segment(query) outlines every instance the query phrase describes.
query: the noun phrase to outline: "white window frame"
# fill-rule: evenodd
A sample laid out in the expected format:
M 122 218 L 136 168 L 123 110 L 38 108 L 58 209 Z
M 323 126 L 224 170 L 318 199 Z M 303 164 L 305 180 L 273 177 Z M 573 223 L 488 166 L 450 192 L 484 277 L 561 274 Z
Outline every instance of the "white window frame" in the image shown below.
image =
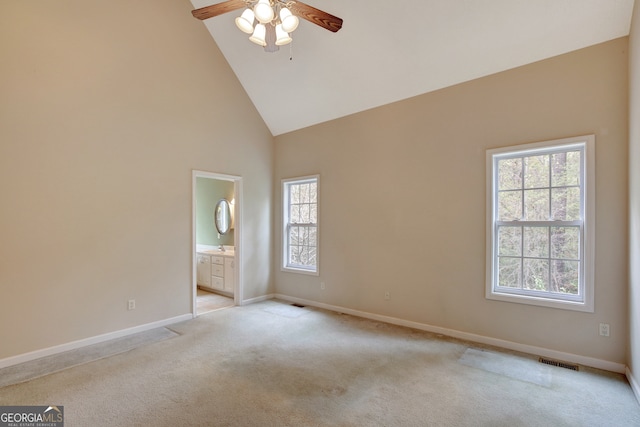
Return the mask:
M 593 313 L 594 306 L 595 190 L 595 135 L 580 136 L 487 150 L 486 155 L 486 178 L 487 210 L 486 249 L 487 256 L 486 265 L 486 295 L 487 299 Z M 496 166 L 499 159 L 573 150 L 582 150 L 581 197 L 582 197 L 581 218 L 577 222 L 581 224 L 581 252 L 579 276 L 579 293 L 577 297 L 559 295 L 549 292 L 500 288 L 497 284 L 497 216 L 498 172 Z M 553 222 L 537 221 L 544 226 L 557 223 Z
M 320 219 L 320 175 L 311 175 L 282 180 L 282 251 L 281 255 L 282 259 L 281 266 L 282 271 L 292 272 L 317 276 L 319 275 L 320 257 L 320 229 L 319 225 Z M 300 184 L 309 183 L 315 181 L 317 194 L 316 197 L 317 215 L 315 224 L 294 224 L 298 226 L 315 226 L 316 230 L 316 262 L 315 266 L 307 266 L 289 263 L 289 233 L 291 225 L 289 215 L 290 209 L 289 190 L 290 186 Z

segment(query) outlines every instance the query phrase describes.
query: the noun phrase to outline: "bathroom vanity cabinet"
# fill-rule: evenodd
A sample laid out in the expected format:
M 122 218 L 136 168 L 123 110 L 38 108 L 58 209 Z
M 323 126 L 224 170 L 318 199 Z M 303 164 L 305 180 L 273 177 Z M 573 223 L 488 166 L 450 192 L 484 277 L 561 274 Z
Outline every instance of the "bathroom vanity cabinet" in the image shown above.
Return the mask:
M 225 290 L 224 275 L 224 257 L 220 256 L 211 256 L 211 288 L 218 290 Z
M 233 253 L 221 252 L 214 254 L 205 252 L 197 253 L 197 284 L 200 286 L 227 293 L 233 294 L 234 290 L 235 274 L 235 257 Z

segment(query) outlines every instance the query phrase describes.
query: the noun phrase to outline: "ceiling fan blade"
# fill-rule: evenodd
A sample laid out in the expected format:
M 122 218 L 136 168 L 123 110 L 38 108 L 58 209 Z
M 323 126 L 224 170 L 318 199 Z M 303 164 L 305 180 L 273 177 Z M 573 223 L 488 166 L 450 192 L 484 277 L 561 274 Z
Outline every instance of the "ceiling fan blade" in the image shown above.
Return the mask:
M 290 7 L 292 13 L 306 20 L 333 32 L 336 32 L 342 28 L 343 19 L 342 19 L 323 11 L 303 3 L 297 0 L 295 0 Z
M 203 20 L 223 14 L 229 12 L 246 7 L 246 4 L 244 0 L 228 0 L 221 3 L 215 4 L 197 9 L 192 11 L 193 16 L 198 19 Z

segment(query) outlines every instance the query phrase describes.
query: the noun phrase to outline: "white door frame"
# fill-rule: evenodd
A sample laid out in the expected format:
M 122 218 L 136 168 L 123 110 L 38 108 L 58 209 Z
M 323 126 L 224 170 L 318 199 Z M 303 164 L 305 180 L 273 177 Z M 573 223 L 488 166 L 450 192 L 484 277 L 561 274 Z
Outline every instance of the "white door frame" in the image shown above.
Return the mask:
M 230 175 L 196 170 L 192 170 L 192 175 L 192 312 L 193 317 L 197 316 L 196 304 L 197 290 L 197 266 L 196 243 L 196 186 L 197 178 L 204 178 L 230 181 L 234 183 L 234 195 L 235 199 L 234 216 L 234 241 L 235 251 L 234 304 L 239 306 L 243 304 L 243 260 L 242 256 L 243 250 L 242 240 L 243 210 L 243 185 L 241 176 Z

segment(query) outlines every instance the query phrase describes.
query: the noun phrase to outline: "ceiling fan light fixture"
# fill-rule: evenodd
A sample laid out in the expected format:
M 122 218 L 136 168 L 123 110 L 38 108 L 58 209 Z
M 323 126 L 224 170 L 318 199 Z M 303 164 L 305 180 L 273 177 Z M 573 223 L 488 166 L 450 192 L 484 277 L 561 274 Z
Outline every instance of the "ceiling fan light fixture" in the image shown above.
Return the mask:
M 298 27 L 299 21 L 298 17 L 292 14 L 288 8 L 284 7 L 280 10 L 280 18 L 282 23 L 282 27 L 285 32 L 290 33 L 294 31 Z
M 253 10 L 256 18 L 260 23 L 264 24 L 272 21 L 275 15 L 274 11 L 270 4 L 269 0 L 259 0 L 257 4 L 255 5 Z
M 252 42 L 261 46 L 266 46 L 266 29 L 265 25 L 260 23 L 261 24 L 257 24 L 253 33 L 249 39 Z
M 243 10 L 243 14 L 235 19 L 236 26 L 242 31 L 248 34 L 250 41 L 263 47 L 266 52 L 274 52 L 278 50 L 279 46 L 291 43 L 291 35 L 299 24 L 299 19 L 303 19 L 334 33 L 342 28 L 343 19 L 308 5 L 299 0 L 226 0 L 219 3 L 192 10 L 193 17 L 200 20 L 205 20 L 228 12 Z M 295 15 L 290 8 L 294 8 Z
M 278 24 L 275 28 L 276 39 L 275 44 L 278 46 L 286 45 L 292 41 L 292 39 L 288 33 L 283 29 L 283 25 L 282 24 Z
M 255 15 L 253 11 L 248 7 L 242 14 L 241 16 L 235 19 L 235 23 L 240 30 L 248 34 L 253 34 L 254 30 L 253 24 L 255 19 Z

